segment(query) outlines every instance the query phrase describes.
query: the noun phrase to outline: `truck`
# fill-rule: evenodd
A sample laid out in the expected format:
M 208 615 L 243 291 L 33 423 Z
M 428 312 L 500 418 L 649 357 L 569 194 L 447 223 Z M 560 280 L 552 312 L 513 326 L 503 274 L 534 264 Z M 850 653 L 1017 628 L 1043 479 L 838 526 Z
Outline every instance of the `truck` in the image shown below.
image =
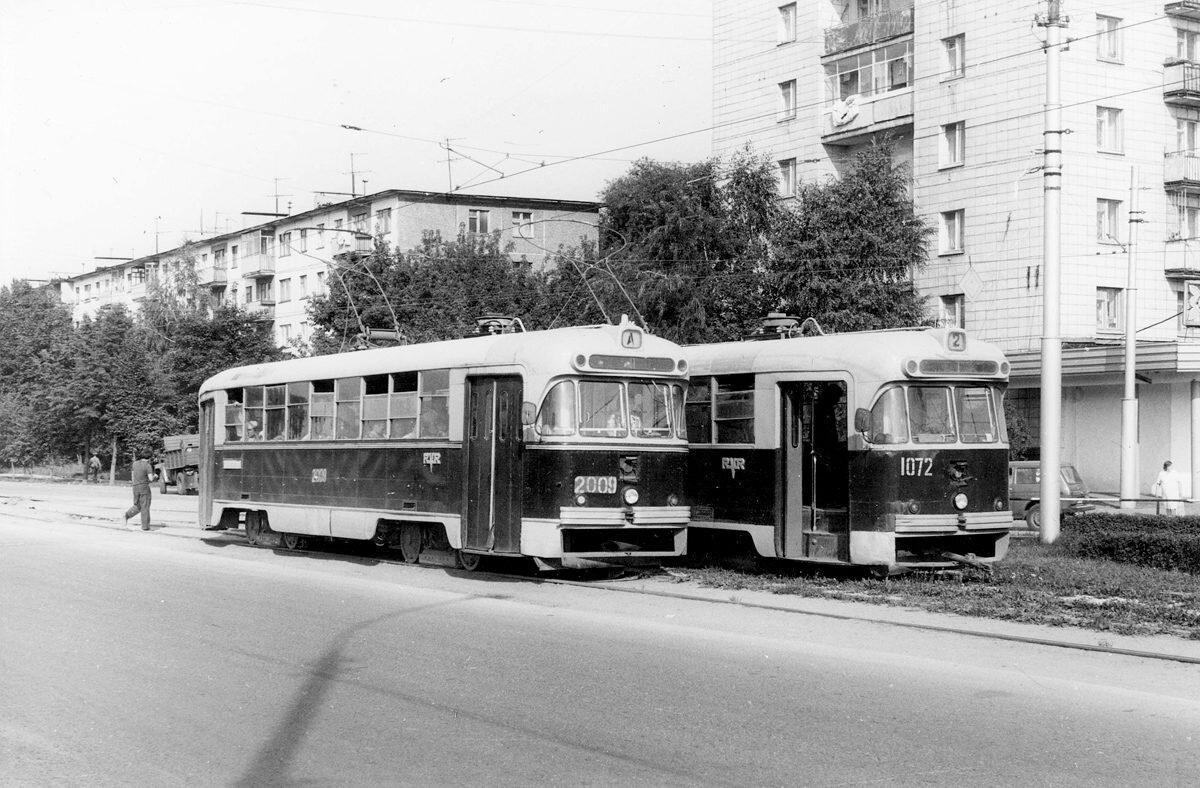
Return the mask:
M 195 434 L 163 436 L 163 456 L 157 467 L 161 492 L 166 493 L 168 485 L 173 485 L 177 494 L 198 494 L 200 450 L 200 437 Z

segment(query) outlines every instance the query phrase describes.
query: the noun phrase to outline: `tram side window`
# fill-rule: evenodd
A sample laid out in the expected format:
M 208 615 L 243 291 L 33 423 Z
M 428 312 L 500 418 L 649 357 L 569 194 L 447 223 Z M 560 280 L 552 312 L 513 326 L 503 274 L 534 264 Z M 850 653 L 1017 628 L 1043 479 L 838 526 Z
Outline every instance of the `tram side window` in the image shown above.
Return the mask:
M 574 383 L 568 380 L 559 382 L 552 387 L 545 397 L 539 410 L 535 425 L 538 434 L 544 436 L 562 436 L 574 434 L 576 422 L 575 407 L 575 392 Z
M 584 436 L 621 437 L 626 436 L 626 427 L 621 398 L 622 384 L 617 382 L 579 381 L 580 422 L 579 433 Z
M 716 391 L 714 405 L 714 410 L 717 444 L 754 443 L 754 375 L 731 375 L 716 378 Z
M 955 389 L 956 408 L 959 426 L 960 438 L 964 443 L 989 443 L 996 442 L 998 438 L 998 428 L 994 417 L 995 411 L 991 390 L 985 387 L 960 387 Z
M 311 428 L 310 435 L 313 440 L 327 440 L 335 437 L 335 384 L 333 380 L 313 381 L 310 408 Z
M 390 396 L 390 435 L 395 438 L 409 438 L 417 436 L 418 399 L 418 372 L 410 372 L 396 373 L 392 375 L 392 392 Z
M 449 397 L 449 369 L 424 371 L 420 373 L 420 437 L 447 437 L 449 433 L 448 401 Z
M 871 411 L 871 424 L 867 439 L 873 443 L 884 444 L 904 443 L 908 441 L 907 417 L 905 407 L 905 397 L 903 388 L 892 388 L 885 391 L 876 402 Z
M 309 437 L 309 382 L 294 382 L 287 385 L 287 440 L 303 440 Z
M 243 439 L 244 414 L 243 403 L 243 392 L 241 388 L 226 390 L 227 403 L 225 407 L 224 425 L 225 429 L 225 441 L 230 442 L 237 442 Z
M 691 380 L 688 387 L 686 408 L 687 436 L 688 441 L 694 443 L 712 443 L 712 389 L 711 380 L 707 378 L 697 378 Z
M 336 379 L 336 439 L 356 439 L 360 437 L 360 427 L 362 379 L 358 377 Z
M 284 440 L 286 425 L 286 386 L 282 385 L 265 386 L 265 414 L 263 438 L 271 440 Z
M 389 376 L 385 374 L 369 376 L 364 379 L 364 391 L 362 409 L 362 437 L 369 439 L 381 439 L 387 437 L 389 395 L 388 390 Z
M 245 406 L 245 441 L 263 441 L 263 421 L 264 387 L 260 386 L 244 388 Z
M 913 441 L 919 443 L 950 443 L 955 441 L 956 437 L 951 415 L 950 392 L 949 387 L 937 386 L 913 386 L 908 388 L 908 405 Z

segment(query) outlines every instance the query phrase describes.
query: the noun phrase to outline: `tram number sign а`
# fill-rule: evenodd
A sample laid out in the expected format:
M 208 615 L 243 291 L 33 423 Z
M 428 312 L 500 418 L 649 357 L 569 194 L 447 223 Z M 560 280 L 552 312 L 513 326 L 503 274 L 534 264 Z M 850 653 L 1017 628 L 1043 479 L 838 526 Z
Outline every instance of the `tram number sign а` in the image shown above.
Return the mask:
M 642 336 L 641 331 L 633 329 L 625 329 L 621 335 L 621 347 L 628 350 L 635 350 L 640 348 L 642 344 Z

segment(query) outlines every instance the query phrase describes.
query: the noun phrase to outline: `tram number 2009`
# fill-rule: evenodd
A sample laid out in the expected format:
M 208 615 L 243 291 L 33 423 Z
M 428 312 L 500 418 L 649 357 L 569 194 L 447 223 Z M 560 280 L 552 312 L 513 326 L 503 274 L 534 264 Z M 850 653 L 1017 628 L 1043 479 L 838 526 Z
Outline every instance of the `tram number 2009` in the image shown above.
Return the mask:
M 579 494 L 585 493 L 592 494 L 615 494 L 617 490 L 617 480 L 615 476 L 576 476 L 574 480 L 574 493 Z
M 900 457 L 900 476 L 932 476 L 933 459 L 928 457 Z

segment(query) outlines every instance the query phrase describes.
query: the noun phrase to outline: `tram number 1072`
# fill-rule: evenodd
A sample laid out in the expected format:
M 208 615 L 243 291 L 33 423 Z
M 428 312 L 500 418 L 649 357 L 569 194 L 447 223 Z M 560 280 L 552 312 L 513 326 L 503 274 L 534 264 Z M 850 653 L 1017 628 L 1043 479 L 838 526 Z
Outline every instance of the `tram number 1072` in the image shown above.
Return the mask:
M 933 459 L 929 457 L 900 457 L 900 476 L 932 476 Z
M 574 494 L 615 494 L 617 490 L 617 478 L 613 476 L 576 476 L 574 480 Z

